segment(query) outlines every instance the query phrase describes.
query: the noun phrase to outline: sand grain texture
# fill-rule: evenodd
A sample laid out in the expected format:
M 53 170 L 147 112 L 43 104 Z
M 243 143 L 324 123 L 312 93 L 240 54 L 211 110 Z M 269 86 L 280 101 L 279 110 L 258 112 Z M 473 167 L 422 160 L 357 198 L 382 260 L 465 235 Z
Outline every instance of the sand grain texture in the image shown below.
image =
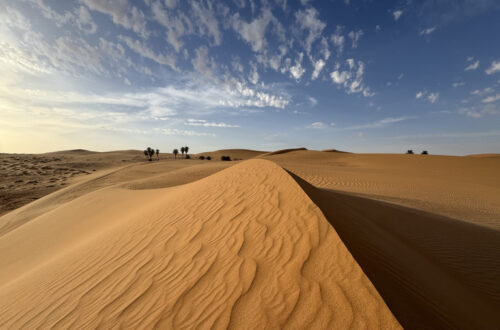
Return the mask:
M 320 210 L 308 197 L 293 178 L 280 167 L 266 160 L 250 160 L 187 185 L 149 190 L 132 190 L 117 186 L 105 187 L 83 195 L 42 214 L 0 237 L 0 328 L 69 328 L 119 327 L 128 328 L 270 328 L 401 328 L 382 299 Z

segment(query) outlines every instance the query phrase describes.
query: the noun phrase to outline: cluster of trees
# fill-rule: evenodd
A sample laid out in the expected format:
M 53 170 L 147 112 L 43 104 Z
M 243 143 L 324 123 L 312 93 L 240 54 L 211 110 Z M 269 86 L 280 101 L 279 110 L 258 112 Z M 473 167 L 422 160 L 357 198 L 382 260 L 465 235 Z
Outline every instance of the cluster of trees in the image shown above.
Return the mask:
M 188 154 L 189 148 L 188 146 L 184 146 L 186 147 L 181 147 L 180 150 L 183 156 L 185 153 L 185 158 L 188 159 L 190 158 Z M 177 155 L 178 155 L 179 151 L 178 149 L 174 149 L 173 152 L 175 160 Z
M 145 151 L 144 149 L 144 154 L 146 157 L 147 159 L 149 156 L 149 161 L 152 161 L 152 157 L 156 154 L 158 161 L 159 159 L 159 149 L 155 149 L 148 147 Z
M 208 160 L 211 160 L 211 156 L 206 156 L 206 157 L 202 155 L 198 158 L 201 160 L 206 160 L 204 159 Z
M 425 150 L 420 154 L 424 155 L 428 155 L 428 151 Z M 407 154 L 414 154 L 413 150 L 409 150 L 408 149 Z

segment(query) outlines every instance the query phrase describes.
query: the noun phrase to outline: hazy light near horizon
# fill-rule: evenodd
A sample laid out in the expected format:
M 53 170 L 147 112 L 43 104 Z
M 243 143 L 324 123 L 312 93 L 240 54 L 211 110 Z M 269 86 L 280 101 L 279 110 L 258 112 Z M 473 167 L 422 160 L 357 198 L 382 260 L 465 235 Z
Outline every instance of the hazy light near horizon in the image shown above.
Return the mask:
M 275 149 L 302 146 L 319 149 L 335 148 L 363 152 L 397 152 L 421 148 L 437 153 L 457 154 L 499 152 L 500 97 L 500 45 L 493 42 L 500 27 L 500 4 L 493 0 L 481 0 L 480 6 L 472 6 L 467 0 L 440 4 L 429 1 L 402 4 L 397 1 L 384 2 L 383 6 L 356 0 L 331 2 L 241 1 L 108 1 L 83 0 L 53 3 L 45 0 L 27 0 L 5 4 L 0 11 L 0 152 L 37 152 L 81 148 L 97 150 L 140 149 L 153 144 L 165 150 L 185 143 L 204 151 L 214 146 L 262 149 Z M 470 31 L 462 33 L 465 25 Z

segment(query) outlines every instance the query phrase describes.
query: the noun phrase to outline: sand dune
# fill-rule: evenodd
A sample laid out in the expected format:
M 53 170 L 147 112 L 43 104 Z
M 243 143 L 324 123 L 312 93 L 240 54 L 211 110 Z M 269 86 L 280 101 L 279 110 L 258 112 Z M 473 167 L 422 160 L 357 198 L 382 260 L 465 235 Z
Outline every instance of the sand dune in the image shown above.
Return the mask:
M 278 166 L 265 160 L 251 160 L 186 185 L 160 189 L 132 190 L 117 186 L 109 186 L 85 194 L 44 213 L 0 237 L 0 328 L 104 327 L 219 328 L 366 328 L 400 328 L 398 323 L 380 296 L 321 212 L 291 176 Z
M 205 156 L 205 157 L 210 156 L 212 159 L 212 161 L 216 161 L 220 160 L 221 156 L 229 156 L 233 160 L 247 160 L 258 156 L 267 153 L 266 151 L 251 150 L 245 149 L 225 149 L 209 152 L 205 152 L 199 153 L 194 155 L 194 157 Z
M 374 284 L 397 318 L 405 328 L 418 329 L 452 328 L 475 329 L 494 329 L 500 322 L 500 253 L 500 232 L 495 230 L 472 224 L 390 204 L 340 193 L 317 189 L 301 179 L 291 174 L 312 200 L 320 208 Z
M 288 153 L 298 151 L 305 151 L 308 149 L 301 147 L 303 148 L 296 148 L 286 149 L 278 150 L 276 151 L 263 154 L 262 156 L 266 156 L 279 155 Z
M 296 151 L 288 153 L 263 157 L 277 163 L 317 187 L 359 194 L 363 196 L 411 207 L 442 215 L 460 219 L 500 230 L 500 158 L 496 157 L 460 157 L 427 155 L 334 153 L 314 151 Z

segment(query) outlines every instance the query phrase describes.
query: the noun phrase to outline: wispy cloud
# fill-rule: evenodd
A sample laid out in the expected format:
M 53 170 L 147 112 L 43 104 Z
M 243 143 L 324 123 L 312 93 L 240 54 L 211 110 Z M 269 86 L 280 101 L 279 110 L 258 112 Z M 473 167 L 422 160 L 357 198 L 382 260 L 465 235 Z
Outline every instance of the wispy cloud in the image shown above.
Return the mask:
M 228 128 L 236 128 L 241 127 L 238 125 L 233 125 L 222 122 L 219 123 L 215 122 L 211 122 L 201 119 L 187 119 L 187 120 L 184 125 L 193 126 L 209 127 Z
M 480 62 L 478 59 L 477 61 L 476 61 L 465 68 L 465 71 L 471 71 L 475 70 L 479 68 Z
M 419 34 L 422 35 L 429 35 L 433 33 L 436 29 L 438 27 L 434 26 L 432 27 L 431 27 L 421 30 Z
M 392 12 L 395 21 L 398 21 L 403 14 L 403 11 L 401 10 L 395 10 L 394 12 L 393 10 L 393 14 Z
M 485 71 L 488 75 L 492 75 L 492 74 L 500 72 L 500 60 L 498 61 L 494 61 L 492 62 L 490 67 Z
M 370 123 L 346 127 L 343 129 L 352 130 L 358 130 L 365 129 L 380 128 L 391 124 L 414 119 L 418 118 L 415 116 L 402 116 L 400 117 L 390 117 L 386 118 Z

